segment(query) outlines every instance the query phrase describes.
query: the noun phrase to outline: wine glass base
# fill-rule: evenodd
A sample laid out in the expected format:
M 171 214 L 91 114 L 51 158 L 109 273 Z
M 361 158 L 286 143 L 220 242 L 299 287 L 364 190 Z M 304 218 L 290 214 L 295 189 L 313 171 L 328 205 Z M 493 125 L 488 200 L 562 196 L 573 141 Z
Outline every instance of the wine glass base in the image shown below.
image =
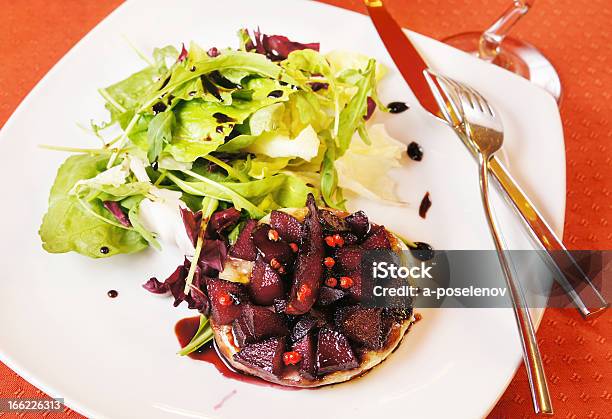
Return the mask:
M 494 64 L 506 69 L 527 79 L 536 85 L 542 88 L 553 96 L 558 103 L 560 103 L 562 91 L 560 79 L 555 69 L 548 59 L 530 44 L 509 37 L 504 39 L 501 45 L 500 52 L 493 61 Z M 469 32 L 452 36 L 441 41 L 447 44 L 477 57 L 479 42 L 481 36 L 481 32 Z

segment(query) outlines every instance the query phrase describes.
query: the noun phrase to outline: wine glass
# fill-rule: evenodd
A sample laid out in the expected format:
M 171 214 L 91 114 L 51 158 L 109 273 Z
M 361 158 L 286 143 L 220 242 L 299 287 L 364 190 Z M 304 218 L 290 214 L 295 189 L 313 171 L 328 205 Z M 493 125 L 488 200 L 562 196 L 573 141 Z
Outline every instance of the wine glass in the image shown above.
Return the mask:
M 468 32 L 452 36 L 443 40 L 443 42 L 504 68 L 525 78 L 547 91 L 559 102 L 561 97 L 561 85 L 559 77 L 554 67 L 544 55 L 532 45 L 507 36 L 512 27 L 529 11 L 535 0 L 513 0 L 513 2 L 493 24 L 483 32 Z

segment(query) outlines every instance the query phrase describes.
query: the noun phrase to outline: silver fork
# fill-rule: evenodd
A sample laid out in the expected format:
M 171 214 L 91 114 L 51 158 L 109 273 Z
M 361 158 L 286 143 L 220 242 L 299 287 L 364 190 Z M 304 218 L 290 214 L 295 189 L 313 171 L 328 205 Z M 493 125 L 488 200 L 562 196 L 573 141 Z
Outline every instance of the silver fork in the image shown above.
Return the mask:
M 488 224 L 510 294 L 521 340 L 524 361 L 528 375 L 535 413 L 553 414 L 553 411 L 542 360 L 537 343 L 533 324 L 520 283 L 513 277 L 492 212 L 489 197 L 488 177 L 490 160 L 503 144 L 503 125 L 500 117 L 484 97 L 472 88 L 428 69 L 425 74 L 439 107 L 447 121 L 453 121 L 461 127 L 472 148 L 477 152 L 481 195 Z M 447 101 L 452 113 L 448 110 Z

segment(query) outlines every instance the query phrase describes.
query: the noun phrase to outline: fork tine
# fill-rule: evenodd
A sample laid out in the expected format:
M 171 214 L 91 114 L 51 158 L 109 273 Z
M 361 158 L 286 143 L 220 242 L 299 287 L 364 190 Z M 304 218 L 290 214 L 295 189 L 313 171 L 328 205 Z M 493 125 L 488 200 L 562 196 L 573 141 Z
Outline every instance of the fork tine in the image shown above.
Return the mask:
M 459 124 L 463 123 L 463 108 L 460 99 L 456 90 L 452 85 L 450 80 L 444 76 L 438 74 L 436 76 L 439 85 L 441 89 L 444 93 L 448 100 L 448 104 L 449 104 Z
M 475 108 L 472 100 L 469 94 L 466 90 L 463 85 L 456 81 L 452 79 L 447 79 L 449 84 L 453 87 L 456 93 L 459 98 L 463 113 L 463 107 L 468 106 L 471 108 Z
M 444 118 L 449 124 L 454 125 L 454 121 L 449 111 L 447 104 L 442 95 L 441 90 L 439 86 L 434 79 L 437 76 L 430 70 L 426 68 L 423 72 L 425 78 L 428 84 L 436 102 Z
M 448 84 L 448 80 L 440 74 L 430 69 L 426 70 L 434 83 L 442 101 L 443 105 L 446 110 L 449 117 L 447 120 L 451 126 L 456 127 L 463 123 L 463 112 L 461 108 L 459 99 L 452 88 Z
M 469 87 L 469 88 L 472 93 L 479 101 L 481 107 L 485 112 L 489 112 L 491 116 L 496 116 L 494 109 L 492 107 L 483 95 L 471 87 Z
M 488 102 L 480 93 L 470 86 L 465 85 L 465 87 L 472 95 L 476 100 L 481 109 L 485 112 L 487 112 L 494 117 L 494 113 L 491 107 Z

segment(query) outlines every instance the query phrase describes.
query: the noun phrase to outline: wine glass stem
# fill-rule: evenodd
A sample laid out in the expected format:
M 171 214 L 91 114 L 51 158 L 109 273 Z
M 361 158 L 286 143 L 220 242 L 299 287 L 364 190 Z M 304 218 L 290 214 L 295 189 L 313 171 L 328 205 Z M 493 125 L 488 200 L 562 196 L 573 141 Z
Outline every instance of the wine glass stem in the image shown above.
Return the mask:
M 487 29 L 483 33 L 479 42 L 479 57 L 484 60 L 493 61 L 500 51 L 501 43 L 511 29 L 518 21 L 521 17 L 527 13 L 534 0 L 514 0 L 499 18 Z

